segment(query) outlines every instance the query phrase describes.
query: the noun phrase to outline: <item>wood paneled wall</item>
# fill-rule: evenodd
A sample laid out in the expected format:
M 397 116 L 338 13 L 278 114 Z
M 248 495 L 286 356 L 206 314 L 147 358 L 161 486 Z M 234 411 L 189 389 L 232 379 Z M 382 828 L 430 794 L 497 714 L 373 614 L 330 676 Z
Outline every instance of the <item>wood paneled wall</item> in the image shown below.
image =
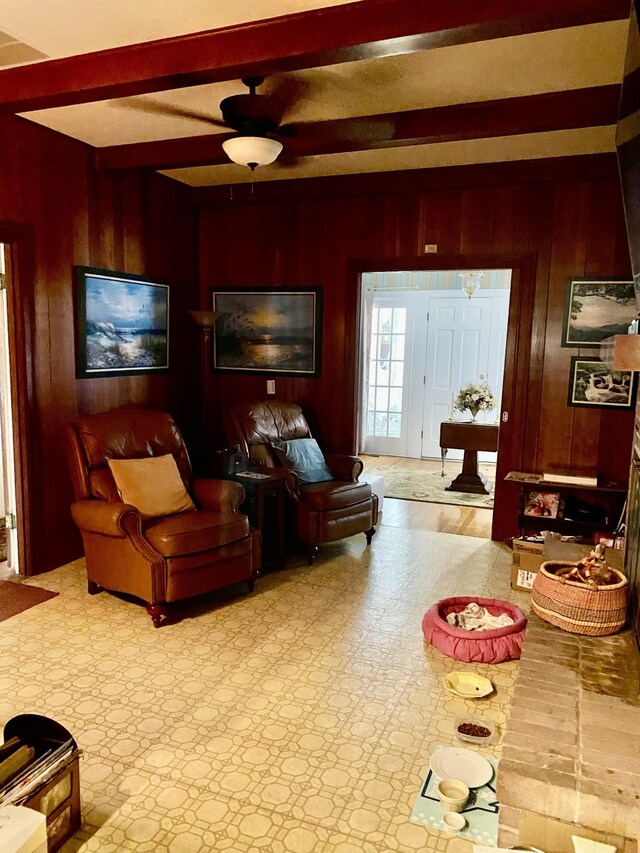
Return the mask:
M 171 410 L 190 433 L 190 417 L 197 388 L 198 350 L 191 319 L 185 311 L 197 303 L 198 287 L 195 275 L 195 227 L 191 217 L 188 192 L 181 185 L 157 175 L 137 171 L 97 175 L 92 166 L 91 148 L 21 119 L 8 117 L 0 119 L 2 154 L 0 161 L 0 221 L 27 226 L 33 248 L 33 274 L 20 278 L 33 327 L 33 386 L 29 392 L 29 415 L 32 437 L 30 459 L 33 477 L 30 496 L 33 528 L 31 565 L 22 567 L 28 574 L 51 568 L 81 555 L 81 544 L 68 510 L 72 497 L 62 437 L 65 424 L 79 413 L 89 413 L 129 404 Z M 171 283 L 170 374 L 75 380 L 72 265 L 79 264 L 163 277 Z
M 425 243 L 438 243 L 440 255 L 536 253 L 535 300 L 526 375 L 521 376 L 526 403 L 526 428 L 521 436 L 523 465 L 535 471 L 556 464 L 596 463 L 604 476 L 626 479 L 632 414 L 566 408 L 569 358 L 577 352 L 559 348 L 566 276 L 629 274 L 629 261 L 615 165 L 604 167 L 601 159 L 567 163 L 544 180 L 536 163 L 527 170 L 491 166 L 439 172 L 431 186 L 403 180 L 398 192 L 387 176 L 314 182 L 307 195 L 304 182 L 287 182 L 271 187 L 268 201 L 204 201 L 196 224 L 187 189 L 161 176 L 138 171 L 99 174 L 93 169 L 91 148 L 23 120 L 10 117 L 0 119 L 3 155 L 0 159 L 0 241 L 3 222 L 26 227 L 33 267 L 20 279 L 29 291 L 23 294 L 33 334 L 32 382 L 27 399 L 33 485 L 29 496 L 35 531 L 29 573 L 48 569 L 80 555 L 80 542 L 69 516 L 71 491 L 63 445 L 63 426 L 76 415 L 130 404 L 171 410 L 190 440 L 197 422 L 198 336 L 186 312 L 198 298 L 197 262 L 202 307 L 208 306 L 211 286 L 322 286 L 324 295 L 323 372 L 320 379 L 277 379 L 277 395 L 302 405 L 327 449 L 350 450 L 354 442 L 352 385 L 355 371 L 355 260 L 419 257 Z M 72 267 L 76 263 L 168 278 L 171 284 L 171 372 L 166 375 L 76 380 L 74 363 Z M 210 400 L 218 429 L 212 441 L 223 444 L 219 414 L 226 403 L 265 397 L 265 377 L 211 375 Z
M 309 183 L 309 198 L 290 181 L 282 182 L 282 199 L 273 184 L 265 191 L 269 197 L 262 201 L 260 184 L 254 200 L 218 203 L 212 191 L 200 195 L 200 274 L 202 306 L 209 305 L 209 288 L 237 286 L 322 286 L 324 295 L 323 372 L 319 379 L 276 379 L 277 396 L 298 402 L 309 415 L 325 445 L 335 451 L 351 451 L 354 443 L 352 394 L 348 393 L 356 363 L 354 341 L 356 278 L 349 272 L 358 259 L 385 261 L 422 256 L 425 243 L 437 243 L 439 255 L 536 255 L 533 318 L 520 333 L 531 338 L 524 342 L 526 370 L 517 379 L 526 414 L 524 433 L 519 437 L 523 469 L 542 472 L 550 465 L 596 465 L 603 476 L 627 481 L 633 414 L 626 412 L 570 408 L 566 405 L 570 357 L 592 352 L 560 347 L 566 280 L 569 275 L 629 275 L 629 258 L 615 157 L 569 158 L 565 163 L 493 166 L 435 170 L 434 178 L 400 175 L 401 186 L 394 192 L 389 175 L 327 180 L 323 196 L 321 179 Z M 266 397 L 265 377 L 212 374 L 212 399 L 219 411 L 228 403 Z

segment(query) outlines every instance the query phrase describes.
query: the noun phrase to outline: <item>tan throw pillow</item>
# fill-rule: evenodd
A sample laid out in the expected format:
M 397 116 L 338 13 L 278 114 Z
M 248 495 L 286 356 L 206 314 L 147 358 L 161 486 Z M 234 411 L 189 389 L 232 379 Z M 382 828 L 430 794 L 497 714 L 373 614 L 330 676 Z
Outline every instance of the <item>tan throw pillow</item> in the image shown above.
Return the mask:
M 108 464 L 123 502 L 135 506 L 144 518 L 151 518 L 169 515 L 195 509 L 195 505 L 186 490 L 174 458 L 170 453 L 159 457 L 147 457 L 139 459 L 115 460 L 108 459 Z

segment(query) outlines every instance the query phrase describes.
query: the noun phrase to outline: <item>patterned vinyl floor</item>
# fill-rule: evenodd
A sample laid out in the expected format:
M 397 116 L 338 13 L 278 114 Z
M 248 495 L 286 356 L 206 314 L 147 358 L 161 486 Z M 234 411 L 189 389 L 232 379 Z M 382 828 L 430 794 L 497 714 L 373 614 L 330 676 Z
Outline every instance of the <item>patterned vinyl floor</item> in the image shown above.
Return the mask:
M 81 773 L 83 828 L 64 851 L 213 851 L 287 853 L 386 853 L 390 851 L 470 851 L 469 843 L 411 824 L 408 819 L 435 744 L 454 744 L 453 717 L 464 710 L 479 711 L 505 727 L 517 665 L 514 661 L 497 667 L 462 665 L 492 678 L 497 692 L 481 702 L 457 699 L 444 691 L 440 678 L 457 664 L 422 643 L 421 616 L 439 597 L 462 594 L 514 597 L 509 588 L 509 551 L 503 546 L 476 538 L 382 526 L 369 550 L 362 535 L 321 549 L 316 565 L 292 567 L 259 580 L 252 596 L 240 591 L 183 608 L 183 620 L 155 631 L 142 606 L 107 593 L 88 597 L 82 560 L 28 582 L 62 594 L 0 624 L 0 725 L 14 714 L 30 711 L 50 715 L 72 730 L 82 750 Z

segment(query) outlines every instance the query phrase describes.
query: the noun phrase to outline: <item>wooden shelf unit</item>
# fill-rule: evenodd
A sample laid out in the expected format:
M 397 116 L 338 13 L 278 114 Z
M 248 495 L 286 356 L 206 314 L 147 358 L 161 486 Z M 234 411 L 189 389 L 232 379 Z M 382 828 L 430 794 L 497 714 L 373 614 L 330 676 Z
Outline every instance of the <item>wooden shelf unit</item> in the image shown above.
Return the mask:
M 535 533 L 544 530 L 556 531 L 568 535 L 580 535 L 593 540 L 598 533 L 613 533 L 617 528 L 627 494 L 627 487 L 617 483 L 604 483 L 593 486 L 561 484 L 542 479 L 542 475 L 532 473 L 512 471 L 505 477 L 506 481 L 517 483 L 520 487 L 520 504 L 518 516 L 520 535 L 524 535 L 529 531 Z M 570 494 L 586 503 L 590 503 L 603 509 L 606 515 L 606 521 L 573 520 L 562 517 L 564 500 L 561 504 L 558 517 L 554 518 L 539 516 L 526 515 L 524 511 L 530 493 L 535 491 L 558 493 L 564 498 Z

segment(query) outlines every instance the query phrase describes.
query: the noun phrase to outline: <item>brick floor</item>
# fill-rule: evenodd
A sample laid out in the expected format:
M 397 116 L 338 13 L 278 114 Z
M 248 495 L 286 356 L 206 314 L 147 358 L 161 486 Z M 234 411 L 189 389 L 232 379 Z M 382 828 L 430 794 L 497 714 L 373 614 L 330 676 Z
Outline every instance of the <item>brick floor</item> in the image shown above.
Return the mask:
M 562 826 L 617 846 L 623 853 L 635 853 L 640 823 L 640 657 L 632 634 L 627 630 L 611 637 L 593 638 L 569 634 L 531 615 L 505 738 L 497 790 L 500 801 L 500 843 L 505 846 L 515 843 L 534 843 L 522 833 L 536 833 L 560 839 Z

